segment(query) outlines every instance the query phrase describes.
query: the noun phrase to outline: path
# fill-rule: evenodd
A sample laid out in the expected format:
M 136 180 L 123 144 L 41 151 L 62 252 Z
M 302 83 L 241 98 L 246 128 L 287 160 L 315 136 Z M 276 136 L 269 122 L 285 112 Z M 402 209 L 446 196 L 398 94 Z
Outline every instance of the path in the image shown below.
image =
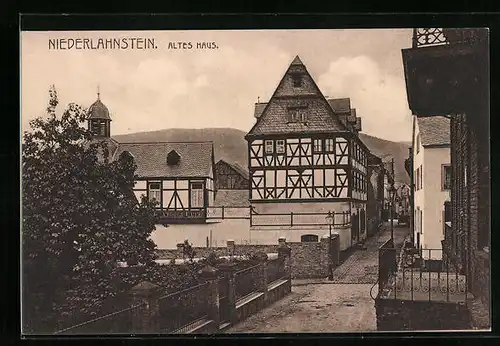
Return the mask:
M 379 233 L 366 242 L 367 250 L 357 250 L 334 271 L 334 280 L 318 279 L 293 280 L 292 292 L 288 296 L 227 330 L 226 333 L 281 333 L 314 332 L 351 332 L 376 331 L 376 319 L 374 302 L 370 295 L 370 290 L 377 279 L 378 269 L 378 247 L 391 237 L 389 227 L 384 227 Z M 395 246 L 400 247 L 408 233 L 408 228 L 402 228 L 396 227 L 394 231 Z

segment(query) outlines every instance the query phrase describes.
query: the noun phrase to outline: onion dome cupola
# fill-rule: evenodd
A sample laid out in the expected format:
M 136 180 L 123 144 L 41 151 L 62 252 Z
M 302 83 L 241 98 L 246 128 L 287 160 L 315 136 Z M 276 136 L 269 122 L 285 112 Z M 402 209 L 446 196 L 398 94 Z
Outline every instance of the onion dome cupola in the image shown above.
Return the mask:
M 110 124 L 112 120 L 109 114 L 109 110 L 102 102 L 100 98 L 100 92 L 98 91 L 97 95 L 97 99 L 90 107 L 88 111 L 87 117 L 88 121 L 88 128 L 95 136 L 104 137 L 110 137 Z

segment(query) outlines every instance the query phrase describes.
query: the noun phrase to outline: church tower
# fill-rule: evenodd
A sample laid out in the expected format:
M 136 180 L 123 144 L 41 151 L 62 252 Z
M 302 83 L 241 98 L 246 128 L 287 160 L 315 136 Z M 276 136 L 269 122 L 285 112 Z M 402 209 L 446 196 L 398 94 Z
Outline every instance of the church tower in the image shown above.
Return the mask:
M 88 128 L 95 136 L 109 138 L 110 136 L 110 127 L 111 119 L 108 108 L 104 105 L 100 99 L 100 94 L 99 89 L 97 95 L 97 100 L 91 105 L 88 111 Z

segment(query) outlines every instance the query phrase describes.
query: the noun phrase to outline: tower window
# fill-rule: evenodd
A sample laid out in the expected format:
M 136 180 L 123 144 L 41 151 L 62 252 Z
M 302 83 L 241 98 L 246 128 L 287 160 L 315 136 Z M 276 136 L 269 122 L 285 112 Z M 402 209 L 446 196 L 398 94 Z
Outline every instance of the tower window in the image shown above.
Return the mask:
M 106 125 L 105 121 L 101 121 L 100 124 L 100 134 L 101 136 L 105 136 L 106 134 Z

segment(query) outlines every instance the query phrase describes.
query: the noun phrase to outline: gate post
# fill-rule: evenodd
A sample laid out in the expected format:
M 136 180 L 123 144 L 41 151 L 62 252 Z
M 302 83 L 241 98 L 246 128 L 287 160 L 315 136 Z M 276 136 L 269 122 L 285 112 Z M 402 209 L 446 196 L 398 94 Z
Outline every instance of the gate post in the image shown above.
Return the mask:
M 205 279 L 208 283 L 207 292 L 207 314 L 208 318 L 214 322 L 214 330 L 217 331 L 219 330 L 220 320 L 220 316 L 219 307 L 220 309 L 219 300 L 218 277 L 218 271 L 216 268 L 206 265 L 200 272 L 200 276 Z
M 235 275 L 235 271 L 236 265 L 233 263 L 227 263 L 220 266 L 220 270 L 223 272 L 227 279 L 227 296 L 226 307 L 228 310 L 229 319 L 229 323 L 237 323 L 236 304 L 236 296 Z
M 292 276 L 291 255 L 291 249 L 290 247 L 286 245 L 286 239 L 282 237 L 279 238 L 278 257 L 282 259 L 284 273 L 287 280 L 287 293 L 291 292 L 291 280 Z
M 259 283 L 258 285 L 261 292 L 263 292 L 264 302 L 264 306 L 268 305 L 267 304 L 268 298 L 267 273 L 267 264 L 268 256 L 265 252 L 260 252 L 256 254 L 256 258 L 259 263 L 261 269 L 259 275 L 257 279 Z

